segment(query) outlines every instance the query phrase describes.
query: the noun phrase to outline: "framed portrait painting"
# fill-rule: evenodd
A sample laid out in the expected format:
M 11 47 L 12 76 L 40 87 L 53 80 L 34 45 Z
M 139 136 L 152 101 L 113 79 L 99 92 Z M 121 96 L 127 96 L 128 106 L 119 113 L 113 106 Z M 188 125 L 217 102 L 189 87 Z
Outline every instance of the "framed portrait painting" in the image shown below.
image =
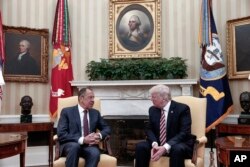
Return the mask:
M 6 59 L 3 71 L 5 81 L 24 82 L 48 82 L 48 39 L 49 33 L 48 29 L 33 29 L 25 27 L 21 27 L 3 26 L 4 33 L 5 51 Z
M 161 31 L 161 5 L 160 0 L 110 0 L 109 5 L 110 10 L 109 11 L 109 56 L 111 59 L 120 58 L 152 58 L 161 57 L 161 37 L 160 39 Z
M 250 73 L 250 40 L 249 36 L 250 32 L 250 17 L 243 17 L 245 18 L 240 18 L 227 21 L 227 45 L 228 65 L 228 69 L 229 79 L 241 79 L 248 78 L 248 77 Z

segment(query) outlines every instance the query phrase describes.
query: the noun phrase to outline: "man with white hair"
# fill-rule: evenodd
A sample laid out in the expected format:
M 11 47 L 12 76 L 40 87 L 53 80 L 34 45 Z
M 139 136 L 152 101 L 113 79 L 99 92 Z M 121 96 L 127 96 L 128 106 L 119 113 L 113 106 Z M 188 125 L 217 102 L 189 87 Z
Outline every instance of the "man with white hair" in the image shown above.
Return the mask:
M 129 20 L 129 24 L 128 22 L 129 27 L 129 31 L 128 35 L 129 39 L 130 40 L 134 42 L 139 44 L 143 42 L 143 34 L 140 29 L 141 22 L 138 16 L 136 15 L 132 15 Z
M 21 40 L 19 43 L 19 49 L 18 53 L 13 59 L 8 62 L 6 60 L 6 68 L 5 72 L 8 74 L 23 75 L 39 75 L 40 73 L 36 60 L 32 57 L 29 51 L 30 46 L 30 42 L 27 40 Z
M 192 121 L 191 119 L 190 108 L 185 104 L 177 102 L 171 99 L 171 92 L 168 86 L 164 85 L 157 85 L 152 87 L 149 91 L 153 105 L 149 109 L 149 123 L 146 129 L 147 140 L 137 144 L 135 157 L 136 159 L 136 163 L 135 167 L 149 167 L 149 161 L 158 161 L 161 156 L 170 156 L 170 167 L 184 167 L 184 159 L 192 158 L 193 148 L 196 137 L 191 134 L 191 125 Z
M 130 16 L 128 24 L 129 29 L 128 34 L 127 34 L 124 36 L 122 41 L 125 47 L 130 50 L 135 51 L 137 51 L 145 47 L 145 45 L 147 41 L 147 33 L 144 33 L 141 29 L 140 27 L 141 25 L 142 24 L 140 19 L 139 16 L 135 15 L 131 15 L 133 16 Z

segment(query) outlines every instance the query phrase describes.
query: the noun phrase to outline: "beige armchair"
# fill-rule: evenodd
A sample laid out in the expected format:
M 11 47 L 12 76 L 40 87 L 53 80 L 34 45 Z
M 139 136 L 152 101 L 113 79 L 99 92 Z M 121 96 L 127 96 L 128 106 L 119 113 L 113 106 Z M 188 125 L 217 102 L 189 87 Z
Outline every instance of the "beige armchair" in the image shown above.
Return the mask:
M 107 138 L 99 145 L 101 149 L 109 153 L 107 154 L 102 153 L 100 159 L 98 166 L 99 167 L 116 167 L 117 165 L 117 160 L 115 157 L 111 156 L 112 154 L 110 147 L 109 140 L 109 138 Z M 59 98 L 58 101 L 58 111 L 57 120 L 59 120 L 61 110 L 66 107 L 73 106 L 78 104 L 78 97 L 76 96 L 71 96 L 73 97 L 63 98 Z M 59 157 L 59 143 L 57 140 L 57 135 L 55 135 L 54 138 L 55 144 L 56 142 L 55 155 L 55 159 L 53 163 L 53 167 L 64 167 L 65 165 L 66 158 L 64 157 Z M 100 99 L 95 98 L 95 102 L 93 108 L 94 108 L 100 111 Z M 80 157 L 78 165 L 78 167 L 84 167 L 85 163 L 85 159 Z
M 173 100 L 183 103 L 187 104 L 190 108 L 191 112 L 192 122 L 191 130 L 192 134 L 196 135 L 197 137 L 197 141 L 195 147 L 194 153 L 192 159 L 186 159 L 185 162 L 185 167 L 204 167 L 205 142 L 206 144 L 207 140 L 207 139 L 205 135 L 205 131 L 206 113 L 206 107 L 207 103 L 206 98 L 200 98 L 189 96 L 181 96 L 177 97 L 174 97 Z M 167 157 L 161 157 L 158 161 L 154 162 L 150 161 L 150 167 L 159 167 L 163 166 L 165 167 L 169 166 L 169 158 Z

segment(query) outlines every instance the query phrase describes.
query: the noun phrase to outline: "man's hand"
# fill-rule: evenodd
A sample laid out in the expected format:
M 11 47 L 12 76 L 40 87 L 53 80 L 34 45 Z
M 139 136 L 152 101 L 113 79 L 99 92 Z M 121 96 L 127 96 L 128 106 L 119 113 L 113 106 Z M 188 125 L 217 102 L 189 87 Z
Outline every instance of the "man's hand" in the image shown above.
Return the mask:
M 98 133 L 94 133 L 94 132 L 84 137 L 84 144 L 94 145 L 99 144 L 100 140 L 100 135 Z
M 160 157 L 166 153 L 166 151 L 165 147 L 161 146 L 156 146 L 152 148 L 151 151 L 151 159 L 152 161 L 156 161 L 160 159 Z
M 99 133 L 94 133 L 95 143 L 95 144 L 99 144 L 100 140 L 101 140 L 100 135 Z

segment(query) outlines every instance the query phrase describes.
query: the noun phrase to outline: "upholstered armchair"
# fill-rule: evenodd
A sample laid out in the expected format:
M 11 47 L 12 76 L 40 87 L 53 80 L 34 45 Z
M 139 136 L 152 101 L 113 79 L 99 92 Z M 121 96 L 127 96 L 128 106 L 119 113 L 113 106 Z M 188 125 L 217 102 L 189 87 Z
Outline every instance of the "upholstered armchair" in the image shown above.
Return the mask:
M 206 107 L 207 103 L 206 98 L 200 98 L 189 96 L 179 96 L 172 99 L 176 101 L 187 104 L 190 108 L 191 112 L 192 122 L 191 130 L 192 134 L 196 135 L 197 136 L 197 140 L 194 149 L 193 158 L 191 159 L 186 159 L 185 162 L 185 167 L 204 167 L 205 142 L 206 144 L 207 140 L 207 139 L 205 135 L 205 131 L 206 113 Z M 158 161 L 154 162 L 150 161 L 150 167 L 159 167 L 163 166 L 165 167 L 169 166 L 169 158 L 167 157 L 161 157 Z
M 101 154 L 100 160 L 98 166 L 99 167 L 116 167 L 117 165 L 117 160 L 115 157 L 111 156 L 112 154 L 110 147 L 109 141 L 109 137 L 108 137 L 99 145 L 100 149 L 102 149 L 104 153 Z M 59 98 L 58 101 L 58 107 L 57 120 L 59 120 L 61 110 L 66 107 L 73 106 L 78 104 L 78 96 L 71 96 L 73 97 L 63 98 Z M 56 167 L 64 167 L 65 165 L 66 158 L 64 157 L 59 157 L 59 143 L 57 140 L 57 135 L 55 135 L 54 138 L 55 144 L 56 142 L 55 153 L 55 159 L 53 163 L 53 166 Z M 100 99 L 95 98 L 95 102 L 93 108 L 94 108 L 100 111 Z M 85 159 L 80 157 L 78 165 L 79 167 L 83 167 L 85 164 Z

